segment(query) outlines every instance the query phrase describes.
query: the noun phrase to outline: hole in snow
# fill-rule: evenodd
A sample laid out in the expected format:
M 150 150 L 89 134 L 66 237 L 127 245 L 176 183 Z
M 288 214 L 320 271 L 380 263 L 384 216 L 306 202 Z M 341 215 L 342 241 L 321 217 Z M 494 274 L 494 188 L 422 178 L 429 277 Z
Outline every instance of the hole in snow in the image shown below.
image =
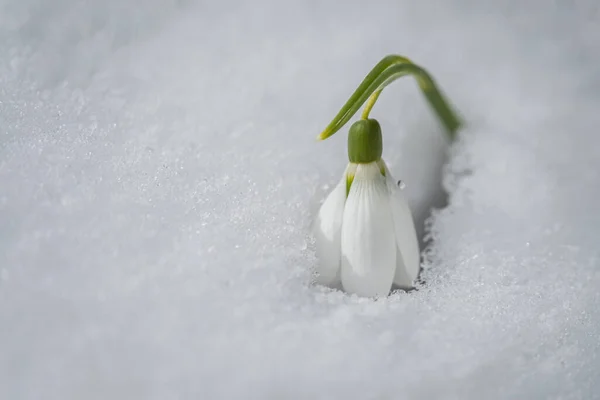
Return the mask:
M 448 159 L 449 142 L 442 131 L 436 127 L 417 123 L 407 129 L 400 142 L 388 141 L 386 149 L 389 158 L 386 160 L 392 173 L 406 197 L 413 215 L 420 248 L 422 254 L 427 247 L 434 245 L 431 241 L 427 239 L 426 222 L 430 217 L 433 210 L 447 207 L 448 195 L 442 185 L 443 168 Z M 422 279 L 422 272 L 416 282 L 421 284 L 425 283 Z M 392 290 L 400 289 L 394 286 Z

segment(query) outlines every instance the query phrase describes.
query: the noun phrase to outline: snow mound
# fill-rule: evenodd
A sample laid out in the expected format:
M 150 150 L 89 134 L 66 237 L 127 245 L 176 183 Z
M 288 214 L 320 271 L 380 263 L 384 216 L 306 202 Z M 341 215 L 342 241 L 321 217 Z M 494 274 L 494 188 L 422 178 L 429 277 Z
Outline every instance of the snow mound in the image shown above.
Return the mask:
M 297 2 L 206 2 L 175 0 L 78 2 L 74 0 L 0 0 L 0 249 L 0 399 L 338 399 L 444 398 L 449 399 L 592 399 L 600 390 L 599 175 L 599 124 L 600 12 L 593 1 L 578 1 L 565 8 L 557 2 L 467 1 Z M 413 81 L 394 82 L 381 97 L 371 115 L 383 124 L 385 157 L 394 175 L 406 182 L 406 191 L 421 225 L 425 217 L 432 243 L 425 255 L 424 287 L 374 302 L 309 284 L 315 257 L 309 226 L 315 209 L 346 167 L 344 131 L 319 144 L 314 139 L 369 69 L 387 53 L 406 54 L 429 69 L 469 123 L 450 149 Z M 449 192 L 447 206 L 430 210 L 444 203 L 440 184 Z

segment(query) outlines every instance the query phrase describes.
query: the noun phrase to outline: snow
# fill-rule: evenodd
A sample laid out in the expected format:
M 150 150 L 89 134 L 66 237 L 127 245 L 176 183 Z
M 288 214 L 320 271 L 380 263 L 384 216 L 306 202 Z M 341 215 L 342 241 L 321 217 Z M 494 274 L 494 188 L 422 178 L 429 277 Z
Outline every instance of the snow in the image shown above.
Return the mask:
M 599 198 L 599 71 L 600 10 L 594 1 L 495 1 L 443 0 L 356 2 L 207 2 L 188 0 L 106 0 L 97 2 L 24 0 L 0 0 L 0 398 L 5 399 L 373 399 L 434 398 L 457 399 L 593 399 L 600 390 Z M 340 178 L 346 164 L 345 131 L 321 143 L 314 139 L 371 67 L 388 52 L 406 55 L 428 68 L 469 123 L 451 148 L 414 84 L 406 78 L 385 90 L 371 115 L 382 123 L 385 159 L 402 182 L 421 225 L 426 217 L 431 244 L 426 253 L 423 288 L 375 301 L 308 284 L 315 257 L 308 226 L 324 196 Z M 450 193 L 445 206 L 439 182 Z

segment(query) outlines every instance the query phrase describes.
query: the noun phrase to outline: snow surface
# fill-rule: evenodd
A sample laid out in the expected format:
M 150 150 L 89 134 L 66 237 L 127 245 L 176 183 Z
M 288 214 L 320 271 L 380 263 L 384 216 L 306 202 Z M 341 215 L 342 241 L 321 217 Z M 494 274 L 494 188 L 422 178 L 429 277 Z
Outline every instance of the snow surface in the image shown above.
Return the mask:
M 189 0 L 0 0 L 0 399 L 412 399 L 600 399 L 600 210 L 598 205 L 600 154 L 600 10 L 595 0 L 565 2 L 546 0 L 303 1 L 206 2 Z M 413 293 L 396 293 L 382 301 L 363 299 L 309 284 L 315 255 L 308 228 L 317 206 L 346 167 L 345 132 L 319 144 L 314 139 L 370 68 L 386 53 L 405 54 L 429 69 L 469 123 L 449 150 L 442 132 L 411 80 L 397 81 L 385 91 L 372 114 L 383 125 L 386 159 L 405 188 L 420 222 L 440 203 L 440 178 L 449 193 L 448 206 L 435 211 L 428 223 L 432 244 L 426 256 L 425 286 Z

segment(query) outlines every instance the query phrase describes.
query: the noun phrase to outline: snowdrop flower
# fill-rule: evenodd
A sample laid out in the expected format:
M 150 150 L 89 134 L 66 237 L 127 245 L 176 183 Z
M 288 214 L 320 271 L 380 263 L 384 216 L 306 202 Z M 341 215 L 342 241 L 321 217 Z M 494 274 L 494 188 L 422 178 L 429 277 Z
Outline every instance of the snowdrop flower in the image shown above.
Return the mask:
M 382 158 L 382 136 L 379 124 L 375 119 L 358 120 L 350 129 L 348 143 L 349 163 L 341 181 L 328 196 L 321 207 L 313 227 L 319 261 L 316 282 L 325 285 L 332 285 L 340 280 L 345 291 L 367 297 L 388 295 L 393 283 L 403 288 L 411 288 L 419 272 L 419 248 L 412 216 L 406 200 Z
M 397 187 L 382 157 L 382 135 L 379 123 L 368 116 L 383 88 L 398 78 L 409 75 L 413 76 L 427 101 L 436 114 L 452 140 L 460 126 L 461 122 L 440 91 L 431 76 L 423 69 L 404 56 L 390 55 L 385 57 L 372 69 L 339 112 L 319 136 L 320 141 L 330 137 L 349 121 L 359 108 L 366 103 L 362 119 L 353 124 L 349 132 L 348 141 L 349 163 L 340 182 L 323 203 L 314 222 L 313 231 L 316 241 L 316 250 L 319 261 L 316 270 L 316 282 L 325 285 L 337 285 L 340 281 L 345 291 L 367 297 L 388 295 L 393 283 L 402 288 L 411 288 L 418 274 L 420 255 L 413 219 L 410 210 L 401 190 Z

